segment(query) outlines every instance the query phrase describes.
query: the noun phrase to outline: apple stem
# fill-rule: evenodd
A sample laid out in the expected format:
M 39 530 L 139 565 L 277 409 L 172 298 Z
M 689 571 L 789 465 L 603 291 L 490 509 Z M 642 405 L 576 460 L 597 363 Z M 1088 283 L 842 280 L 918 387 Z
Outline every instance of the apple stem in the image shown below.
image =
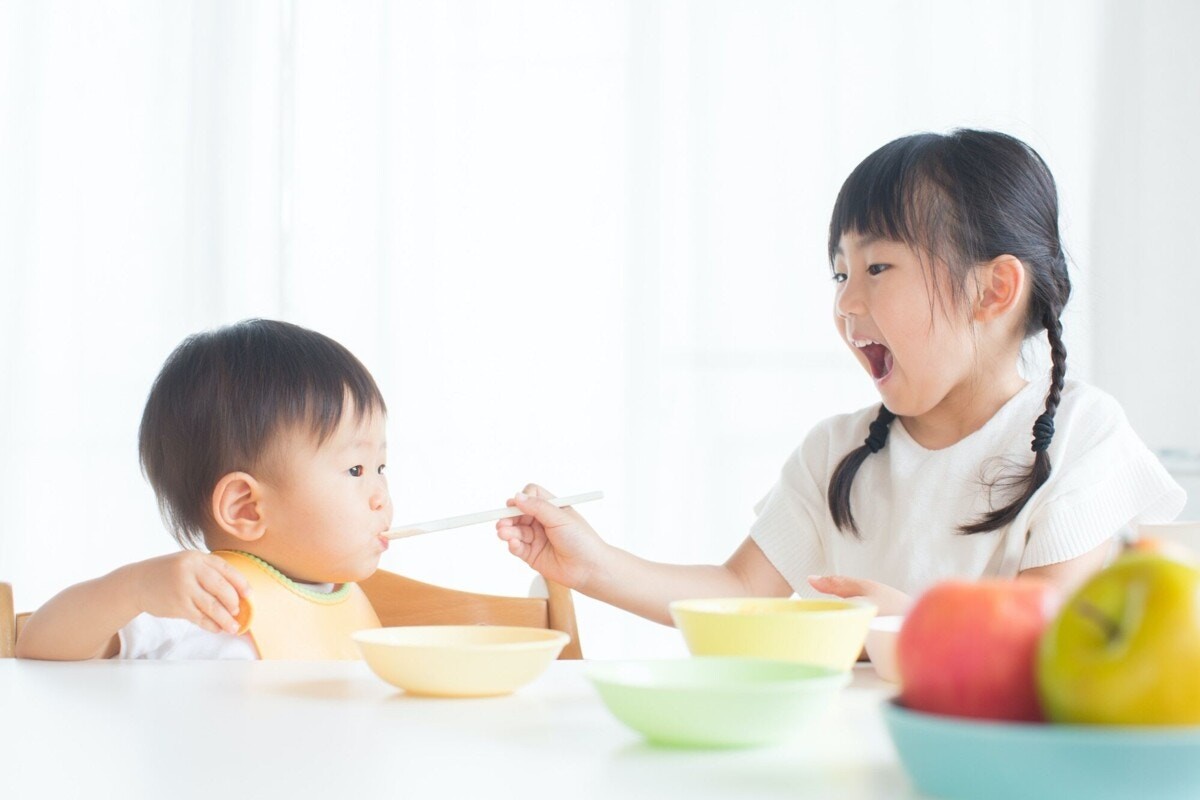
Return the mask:
M 1087 601 L 1080 600 L 1077 605 L 1079 612 L 1096 623 L 1103 629 L 1107 642 L 1111 642 L 1118 638 L 1120 631 L 1118 623 L 1098 607 Z

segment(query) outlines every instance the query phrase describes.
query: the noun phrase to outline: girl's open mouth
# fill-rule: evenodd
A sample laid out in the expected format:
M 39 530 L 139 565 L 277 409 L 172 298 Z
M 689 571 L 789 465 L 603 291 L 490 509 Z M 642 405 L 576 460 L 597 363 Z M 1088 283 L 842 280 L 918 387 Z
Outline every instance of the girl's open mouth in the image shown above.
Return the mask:
M 868 360 L 874 380 L 878 382 L 883 380 L 891 373 L 893 366 L 893 356 L 889 349 L 883 345 L 875 342 L 871 342 L 858 347 Z

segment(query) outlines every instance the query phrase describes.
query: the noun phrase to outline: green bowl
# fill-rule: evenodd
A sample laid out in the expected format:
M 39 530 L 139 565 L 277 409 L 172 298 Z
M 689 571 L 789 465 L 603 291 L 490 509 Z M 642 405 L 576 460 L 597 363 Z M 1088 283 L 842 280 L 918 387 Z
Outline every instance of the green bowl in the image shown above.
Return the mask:
M 1200 798 L 1200 727 L 1118 727 L 981 721 L 912 711 L 892 700 L 884 704 L 884 719 L 902 763 L 919 791 L 935 797 L 980 800 L 1087 798 L 1091 800 L 1116 800 L 1125 798 L 1190 799 Z
M 806 721 L 817 715 L 850 679 L 849 673 L 825 667 L 753 658 L 699 657 L 679 660 L 596 662 L 586 671 L 608 709 L 621 721 L 656 744 L 680 747 L 748 747 L 778 742 L 798 732 Z

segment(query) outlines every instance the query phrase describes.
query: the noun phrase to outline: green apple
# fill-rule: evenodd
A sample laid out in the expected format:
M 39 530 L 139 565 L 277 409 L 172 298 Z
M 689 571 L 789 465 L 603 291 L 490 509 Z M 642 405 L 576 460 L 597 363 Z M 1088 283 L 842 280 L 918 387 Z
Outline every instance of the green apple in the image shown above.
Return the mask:
M 1038 686 L 1044 712 L 1052 722 L 1105 724 L 1164 725 L 1200 723 L 1200 568 L 1155 552 L 1129 552 L 1089 579 L 1063 607 L 1040 639 L 1037 660 Z

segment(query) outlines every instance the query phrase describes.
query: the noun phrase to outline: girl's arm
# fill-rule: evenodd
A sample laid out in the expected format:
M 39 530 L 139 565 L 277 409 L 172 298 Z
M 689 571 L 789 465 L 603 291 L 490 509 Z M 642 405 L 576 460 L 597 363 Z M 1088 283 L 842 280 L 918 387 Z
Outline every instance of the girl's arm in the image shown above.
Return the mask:
M 570 508 L 560 509 L 545 500 L 553 496 L 532 484 L 508 502 L 522 511 L 524 516 L 500 521 L 497 526 L 498 537 L 507 542 L 510 551 L 550 580 L 659 623 L 672 624 L 667 605 L 677 599 L 729 596 L 791 596 L 792 588 L 749 537 L 723 565 L 675 565 L 649 561 L 605 543 L 579 514 Z
M 894 588 L 874 581 L 834 575 L 834 576 L 810 576 L 809 583 L 818 591 L 842 597 L 863 597 L 878 606 L 879 615 L 903 615 L 914 599 Z M 1023 570 L 1019 574 L 1017 579 L 1038 579 L 1055 585 L 1065 596 L 1076 588 L 1093 573 L 1103 567 L 1115 544 L 1111 540 L 1090 551 L 1073 559 L 1055 564 Z
M 82 660 L 114 657 L 119 649 L 118 631 L 140 613 L 145 612 L 158 616 L 188 619 L 208 631 L 236 633 L 238 626 L 235 618 L 239 605 L 239 596 L 248 596 L 249 587 L 244 577 L 219 557 L 190 550 L 121 567 L 105 576 L 71 586 L 51 599 L 28 619 L 16 644 L 16 657 L 52 660 Z
M 712 597 L 786 597 L 792 595 L 792 588 L 769 561 L 755 542 L 748 536 L 731 557 L 722 565 L 677 565 L 648 561 L 611 546 L 610 554 L 592 581 L 579 590 L 586 594 L 654 621 L 669 625 L 673 624 L 668 608 L 670 602 L 681 599 Z
M 1103 567 L 1116 546 L 1114 538 L 1075 558 L 1054 564 L 1024 570 L 1020 572 L 1018 578 L 1032 578 L 1046 581 L 1055 585 L 1065 596 L 1069 594 L 1089 577 Z
M 877 608 L 877 616 L 904 615 L 914 599 L 901 591 L 892 587 L 875 581 L 838 575 L 826 576 L 810 576 L 808 580 L 810 585 L 819 592 L 843 598 L 862 598 L 874 604 Z

